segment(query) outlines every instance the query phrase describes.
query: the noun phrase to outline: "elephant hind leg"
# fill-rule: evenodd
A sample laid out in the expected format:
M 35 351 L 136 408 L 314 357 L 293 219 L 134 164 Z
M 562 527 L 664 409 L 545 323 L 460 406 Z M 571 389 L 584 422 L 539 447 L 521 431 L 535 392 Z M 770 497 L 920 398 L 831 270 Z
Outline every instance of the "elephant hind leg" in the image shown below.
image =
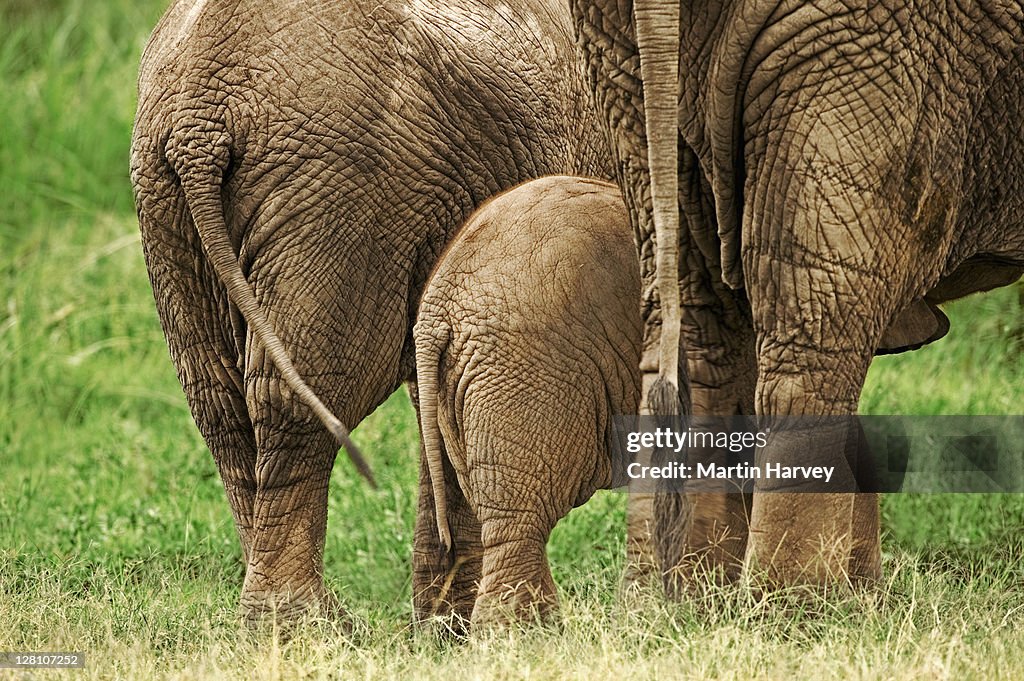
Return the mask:
M 578 374 L 548 370 L 552 366 L 572 366 L 575 356 L 553 365 L 549 346 L 533 356 L 507 344 L 517 355 L 507 358 L 499 355 L 488 358 L 498 369 L 475 376 L 474 389 L 467 390 L 463 403 L 461 429 L 466 439 L 464 451 L 455 452 L 452 460 L 465 462 L 459 478 L 480 523 L 483 552 L 482 577 L 471 619 L 472 628 L 547 619 L 557 609 L 557 596 L 546 553 L 547 541 L 557 522 L 612 479 L 604 429 L 596 426 L 610 420 L 604 382 L 595 376 L 589 385 Z
M 680 598 L 689 593 L 700 593 L 706 586 L 730 583 L 740 577 L 747 540 L 747 495 L 736 493 L 687 493 L 663 492 L 656 495 L 654 502 L 656 528 L 655 533 L 659 538 L 659 557 L 666 594 L 672 598 Z
M 864 378 L 883 324 L 869 325 L 865 318 L 874 312 L 880 320 L 891 307 L 878 283 L 866 277 L 855 283 L 856 296 L 825 294 L 813 302 L 824 309 L 812 319 L 799 314 L 810 306 L 760 306 L 767 314 L 757 321 L 760 353 L 757 410 L 761 417 L 801 417 L 799 423 L 785 418 L 779 428 L 773 427 L 766 446 L 757 453 L 758 463 L 825 467 L 833 470 L 827 489 L 807 487 L 807 483 L 759 480 L 755 488 L 746 565 L 758 571 L 772 585 L 821 585 L 879 576 L 878 494 L 861 492 L 859 469 L 872 464 L 852 457 L 847 443 L 857 435 L 849 429 Z M 817 273 L 779 264 L 775 280 L 800 283 Z M 782 300 L 799 301 L 799 291 L 776 294 Z M 808 290 L 828 291 L 828 282 L 813 281 Z M 797 491 L 798 484 L 812 491 Z
M 336 599 L 323 585 L 323 556 L 326 534 L 328 487 L 337 449 L 336 441 L 314 413 L 298 401 L 250 331 L 247 345 L 246 370 L 246 394 L 257 447 L 255 474 L 256 488 L 253 511 L 253 543 L 241 596 L 242 615 L 251 623 L 257 623 L 268 615 L 283 623 L 294 621 L 307 612 L 333 617 L 339 614 Z M 338 383 L 323 379 L 317 388 L 328 404 L 341 404 Z M 310 366 L 328 366 L 327 357 L 317 355 L 323 348 L 303 352 L 299 357 Z M 299 336 L 302 332 L 295 322 L 282 316 L 277 319 L 280 330 Z
M 471 415 L 467 420 L 469 433 L 486 433 L 469 451 L 468 493 L 480 522 L 483 553 L 482 576 L 471 619 L 472 627 L 498 627 L 517 622 L 525 623 L 549 618 L 557 608 L 557 596 L 546 553 L 546 543 L 555 524 L 570 511 L 573 505 L 590 497 L 586 483 L 587 455 L 593 456 L 598 449 L 570 427 L 547 426 L 539 416 L 519 420 L 530 429 L 530 434 L 523 432 L 495 434 L 492 426 L 488 435 L 486 424 L 478 428 Z M 561 412 L 550 409 L 542 412 L 556 418 Z
M 194 418 L 212 455 L 224 487 L 239 537 L 244 561 L 248 561 L 253 541 L 253 511 L 256 494 L 255 470 L 256 466 L 256 443 L 244 396 L 238 386 L 241 380 L 241 373 L 230 361 L 229 348 L 206 337 L 174 358 Z
M 879 497 L 877 493 L 859 493 L 854 495 L 853 505 L 852 540 L 849 574 L 853 582 L 868 584 L 879 579 L 881 574 L 880 517 Z
M 442 568 L 424 572 L 422 559 L 414 558 L 414 607 L 417 619 L 422 622 L 429 618 L 442 618 L 451 634 L 461 637 L 467 635 L 482 576 L 484 551 L 481 541 L 481 527 L 464 498 L 459 498 L 449 509 L 453 543 L 450 561 L 446 561 Z
M 257 485 L 253 517 L 253 543 L 241 596 L 242 615 L 253 625 L 269 615 L 281 622 L 293 621 L 306 612 L 318 612 L 331 616 L 336 606 L 333 597 L 325 590 L 323 582 L 323 554 L 326 532 L 327 498 L 331 469 L 335 455 L 335 441 L 313 415 L 304 421 L 273 422 L 262 418 L 254 420 L 259 451 L 256 472 Z
M 154 196 L 147 205 L 160 205 L 163 212 L 157 216 L 147 209 L 140 213 L 144 252 L 159 315 L 171 356 L 194 419 L 213 457 L 224 486 L 239 536 L 244 560 L 248 560 L 252 539 L 252 519 L 255 490 L 256 445 L 246 403 L 239 357 L 241 330 L 230 313 L 225 292 L 205 258 L 197 257 L 203 251 L 197 235 L 190 224 L 180 191 L 171 181 L 154 184 Z
M 474 629 L 504 626 L 513 622 L 526 622 L 548 619 L 557 608 L 557 593 L 546 555 L 546 544 L 550 529 L 545 532 L 538 527 L 541 523 L 525 514 L 507 513 L 484 513 L 489 518 L 482 523 L 483 553 L 483 576 L 471 619 Z M 523 526 L 531 527 L 531 532 L 523 533 Z
M 448 626 L 453 634 L 460 636 L 467 632 L 481 576 L 483 551 L 480 524 L 461 490 L 447 454 L 443 452 L 445 494 L 448 502 L 448 521 L 452 534 L 453 548 L 446 556 L 442 553 L 434 507 L 434 496 L 430 487 L 431 482 L 421 437 L 420 455 L 419 492 L 413 550 L 413 596 L 414 618 L 417 623 L 425 623 L 434 618 L 449 618 Z M 417 385 L 410 382 L 408 387 L 420 424 Z
M 733 427 L 732 415 L 753 414 L 756 379 L 755 337 L 745 302 L 705 275 L 687 293 L 684 311 L 684 328 L 692 404 L 692 425 L 702 424 L 705 430 L 723 432 Z M 701 592 L 709 585 L 729 583 L 740 577 L 748 537 L 750 495 L 740 493 L 682 492 L 671 489 L 672 485 L 662 485 L 653 503 L 658 560 L 666 593 L 674 598 Z M 725 448 L 689 447 L 686 456 L 690 463 L 730 465 L 730 454 Z M 714 305 L 700 303 L 708 299 L 722 301 Z

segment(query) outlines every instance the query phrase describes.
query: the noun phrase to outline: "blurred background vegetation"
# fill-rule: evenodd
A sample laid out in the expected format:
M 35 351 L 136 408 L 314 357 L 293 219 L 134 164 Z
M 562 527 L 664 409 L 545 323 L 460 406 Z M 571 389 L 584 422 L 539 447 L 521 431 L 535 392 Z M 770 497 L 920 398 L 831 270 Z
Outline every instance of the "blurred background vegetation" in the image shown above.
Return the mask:
M 3 0 L 0 4 L 0 79 L 5 97 L 0 129 L 0 616 L 0 651 L 30 647 L 91 649 L 112 637 L 130 639 L 150 651 L 191 651 L 205 645 L 191 633 L 197 621 L 230 628 L 242 575 L 237 539 L 214 465 L 189 415 L 161 336 L 140 249 L 127 167 L 137 63 L 148 34 L 164 8 L 165 0 Z M 359 427 L 355 436 L 372 459 L 382 490 L 370 493 L 342 461 L 332 481 L 326 563 L 327 579 L 360 618 L 399 625 L 410 618 L 410 550 L 415 500 L 417 434 L 408 399 L 400 392 Z M 1019 285 L 947 306 L 953 329 L 946 339 L 918 352 L 876 360 L 862 398 L 862 412 L 885 414 L 1003 414 L 1024 412 L 1024 287 Z M 966 575 L 1019 583 L 1024 495 L 901 495 L 884 499 L 886 561 L 913 557 Z M 549 551 L 557 579 L 566 595 L 601 593 L 600 602 L 611 602 L 622 564 L 625 496 L 604 492 L 558 526 Z

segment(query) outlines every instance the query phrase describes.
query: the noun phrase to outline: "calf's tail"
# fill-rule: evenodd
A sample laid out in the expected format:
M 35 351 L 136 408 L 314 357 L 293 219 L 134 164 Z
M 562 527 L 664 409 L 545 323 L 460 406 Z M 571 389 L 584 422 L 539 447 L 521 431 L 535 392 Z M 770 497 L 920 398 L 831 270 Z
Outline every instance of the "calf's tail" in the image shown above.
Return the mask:
M 414 329 L 418 396 L 419 402 L 420 428 L 423 440 L 425 456 L 434 505 L 442 557 L 449 556 L 453 547 L 450 527 L 447 516 L 447 503 L 443 464 L 443 439 L 438 420 L 439 365 L 442 352 L 449 339 L 450 331 L 428 328 L 418 323 Z

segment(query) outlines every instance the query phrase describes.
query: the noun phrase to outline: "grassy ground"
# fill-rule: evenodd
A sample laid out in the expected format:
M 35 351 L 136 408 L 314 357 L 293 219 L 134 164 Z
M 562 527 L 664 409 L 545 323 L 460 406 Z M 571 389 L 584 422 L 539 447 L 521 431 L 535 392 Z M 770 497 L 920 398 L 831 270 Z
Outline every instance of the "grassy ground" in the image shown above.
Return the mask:
M 716 591 L 707 601 L 667 605 L 648 595 L 632 610 L 614 599 L 623 553 L 624 496 L 602 493 L 556 528 L 549 552 L 565 604 L 562 626 L 485 638 L 465 646 L 440 645 L 428 634 L 410 631 L 409 559 L 414 502 L 416 432 L 407 399 L 399 393 L 359 428 L 355 437 L 372 456 L 382 489 L 371 493 L 345 468 L 332 480 L 326 576 L 357 621 L 355 636 L 345 637 L 326 623 L 311 626 L 289 643 L 242 634 L 233 614 L 242 575 L 237 540 L 211 459 L 190 419 L 161 338 L 140 253 L 126 169 L 138 54 L 163 2 L 5 1 L 0 8 L 0 78 L 6 93 L 0 138 L 0 650 L 80 650 L 89 656 L 86 670 L 38 673 L 39 678 L 290 678 L 416 676 L 427 678 L 585 678 L 601 676 L 878 678 L 1014 678 L 1024 676 L 1024 570 L 1021 566 L 1024 497 L 981 495 L 890 496 L 884 500 L 886 581 L 877 592 L 794 605 L 781 596 L 757 603 L 742 586 Z M 1024 400 L 1022 305 L 1019 287 L 950 305 L 952 336 L 925 351 L 877 361 L 864 394 L 862 410 L 873 413 L 1019 413 Z

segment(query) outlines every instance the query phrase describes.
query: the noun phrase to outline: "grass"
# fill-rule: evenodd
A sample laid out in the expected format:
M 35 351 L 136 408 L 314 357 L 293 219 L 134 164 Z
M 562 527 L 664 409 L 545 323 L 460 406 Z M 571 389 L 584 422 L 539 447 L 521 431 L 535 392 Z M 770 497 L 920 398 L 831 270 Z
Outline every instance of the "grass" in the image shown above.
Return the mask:
M 410 628 L 410 549 L 414 508 L 416 434 L 408 399 L 399 392 L 357 429 L 356 438 L 373 457 L 381 490 L 371 493 L 345 468 L 332 481 L 325 575 L 358 623 L 352 638 L 316 622 L 288 643 L 241 633 L 234 612 L 242 574 L 237 539 L 211 458 L 191 421 L 159 331 L 137 238 L 127 167 L 136 64 L 148 31 L 162 12 L 162 2 L 52 0 L 44 3 L 19 1 L 0 4 L 0 77 L 8 93 L 0 136 L 0 600 L 0 650 L 81 650 L 89 656 L 86 670 L 45 673 L 48 678 L 306 678 L 345 677 L 586 678 L 600 676 L 877 678 L 1019 678 L 1024 672 L 1024 571 L 1021 566 L 1024 497 L 1012 495 L 902 495 L 884 499 L 886 580 L 876 592 L 797 602 L 783 594 L 758 602 L 743 585 L 716 590 L 705 601 L 670 604 L 644 594 L 635 608 L 622 607 L 615 598 L 624 549 L 624 496 L 603 492 L 556 528 L 549 552 L 563 598 L 564 621 L 557 627 L 502 634 L 454 647 Z M 872 413 L 1017 413 L 1024 402 L 1021 287 L 950 305 L 952 337 L 914 354 L 877 360 L 864 393 L 862 410 Z

